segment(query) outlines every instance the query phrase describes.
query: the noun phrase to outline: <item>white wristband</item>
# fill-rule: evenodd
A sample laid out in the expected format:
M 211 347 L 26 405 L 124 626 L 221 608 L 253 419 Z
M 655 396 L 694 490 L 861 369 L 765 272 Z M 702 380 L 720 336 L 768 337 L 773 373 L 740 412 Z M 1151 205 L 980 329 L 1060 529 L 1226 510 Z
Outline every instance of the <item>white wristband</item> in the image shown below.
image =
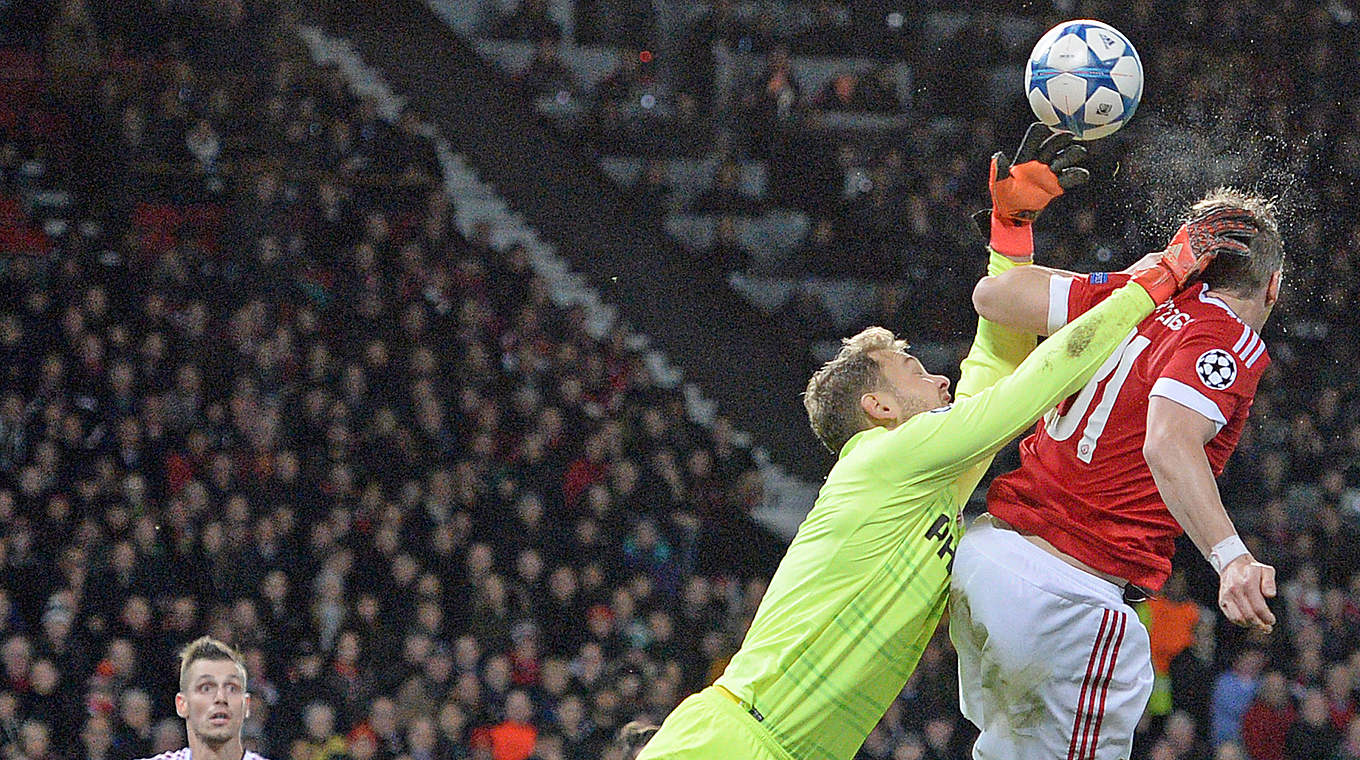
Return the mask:
M 1239 535 L 1235 534 L 1215 544 L 1210 553 L 1208 559 L 1216 572 L 1221 574 L 1224 568 L 1233 561 L 1243 555 L 1250 553 Z

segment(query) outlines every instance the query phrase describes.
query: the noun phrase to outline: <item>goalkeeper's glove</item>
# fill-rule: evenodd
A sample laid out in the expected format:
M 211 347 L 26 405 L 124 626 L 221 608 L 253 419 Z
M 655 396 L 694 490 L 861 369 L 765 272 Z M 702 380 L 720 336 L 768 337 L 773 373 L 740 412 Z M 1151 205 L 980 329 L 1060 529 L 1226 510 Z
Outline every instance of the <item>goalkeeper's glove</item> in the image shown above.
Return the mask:
M 1168 300 L 1211 263 L 1218 254 L 1249 255 L 1251 242 L 1259 229 L 1251 213 L 1239 208 L 1223 206 L 1204 211 L 1182 225 L 1154 265 L 1135 274 L 1131 280 L 1143 286 L 1158 305 Z
M 1080 165 L 1088 153 L 1083 145 L 1074 143 L 1072 134 L 1054 131 L 1041 122 L 1034 122 L 1029 127 L 1013 158 L 1009 159 L 1001 152 L 994 153 L 991 160 L 989 179 L 992 208 L 986 216 L 987 228 L 982 230 L 994 250 L 1013 258 L 1030 258 L 1033 252 L 1031 223 L 1053 198 L 1089 180 L 1089 171 Z M 984 214 L 980 213 L 974 217 L 981 229 Z

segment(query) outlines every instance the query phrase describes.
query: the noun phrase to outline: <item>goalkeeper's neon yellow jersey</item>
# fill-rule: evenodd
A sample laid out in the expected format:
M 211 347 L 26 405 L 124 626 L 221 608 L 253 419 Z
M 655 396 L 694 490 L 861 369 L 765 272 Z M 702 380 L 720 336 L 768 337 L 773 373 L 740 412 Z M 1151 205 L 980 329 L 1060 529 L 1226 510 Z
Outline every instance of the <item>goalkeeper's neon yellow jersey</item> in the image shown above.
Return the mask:
M 962 373 L 954 405 L 914 416 L 894 429 L 876 428 L 858 433 L 846 443 L 768 587 L 742 645 L 717 683 L 741 701 L 792 757 L 801 760 L 850 760 L 904 685 L 943 614 L 952 559 L 961 530 L 960 511 L 999 448 L 1033 424 L 1044 412 L 1085 384 L 1127 333 L 1152 311 L 1152 301 L 1140 286 L 1129 285 L 1034 349 L 1035 338 L 982 320 Z M 995 274 L 1014 264 L 994 253 L 988 271 Z

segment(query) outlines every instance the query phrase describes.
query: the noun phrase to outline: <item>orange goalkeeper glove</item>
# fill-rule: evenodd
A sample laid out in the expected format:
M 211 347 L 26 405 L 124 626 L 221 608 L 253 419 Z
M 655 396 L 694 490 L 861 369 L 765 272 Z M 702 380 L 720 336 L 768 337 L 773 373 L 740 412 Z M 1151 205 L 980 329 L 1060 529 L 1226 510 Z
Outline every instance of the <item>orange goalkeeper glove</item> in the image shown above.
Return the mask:
M 1090 175 L 1088 170 L 1080 165 L 1088 154 L 1084 146 L 1073 143 L 1073 134 L 1054 131 L 1041 122 L 1033 122 L 1027 130 L 1020 146 L 1011 160 L 999 151 L 992 156 L 989 181 L 992 203 L 989 241 L 992 248 L 1012 258 L 1030 258 L 1034 252 L 1030 224 L 1054 197 L 1087 181 Z
M 1259 230 L 1252 215 L 1243 209 L 1223 206 L 1202 212 L 1181 226 L 1154 265 L 1135 274 L 1131 279 L 1143 287 L 1158 305 L 1168 300 L 1183 288 L 1193 278 L 1200 273 L 1220 254 L 1249 255 L 1251 241 Z

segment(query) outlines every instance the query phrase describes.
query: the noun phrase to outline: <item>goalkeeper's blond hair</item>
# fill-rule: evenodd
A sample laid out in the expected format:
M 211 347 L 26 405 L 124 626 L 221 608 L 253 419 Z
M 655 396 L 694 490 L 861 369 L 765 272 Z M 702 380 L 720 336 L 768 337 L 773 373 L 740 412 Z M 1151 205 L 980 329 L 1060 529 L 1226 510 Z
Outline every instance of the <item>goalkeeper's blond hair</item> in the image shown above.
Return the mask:
M 871 422 L 859 403 L 862 395 L 883 388 L 884 380 L 879 364 L 869 354 L 883 350 L 905 350 L 909 346 L 883 327 L 870 327 L 851 337 L 842 340 L 842 347 L 836 356 L 813 373 L 803 395 L 803 401 L 812 430 L 828 449 L 836 455 L 853 435 L 871 426 Z

